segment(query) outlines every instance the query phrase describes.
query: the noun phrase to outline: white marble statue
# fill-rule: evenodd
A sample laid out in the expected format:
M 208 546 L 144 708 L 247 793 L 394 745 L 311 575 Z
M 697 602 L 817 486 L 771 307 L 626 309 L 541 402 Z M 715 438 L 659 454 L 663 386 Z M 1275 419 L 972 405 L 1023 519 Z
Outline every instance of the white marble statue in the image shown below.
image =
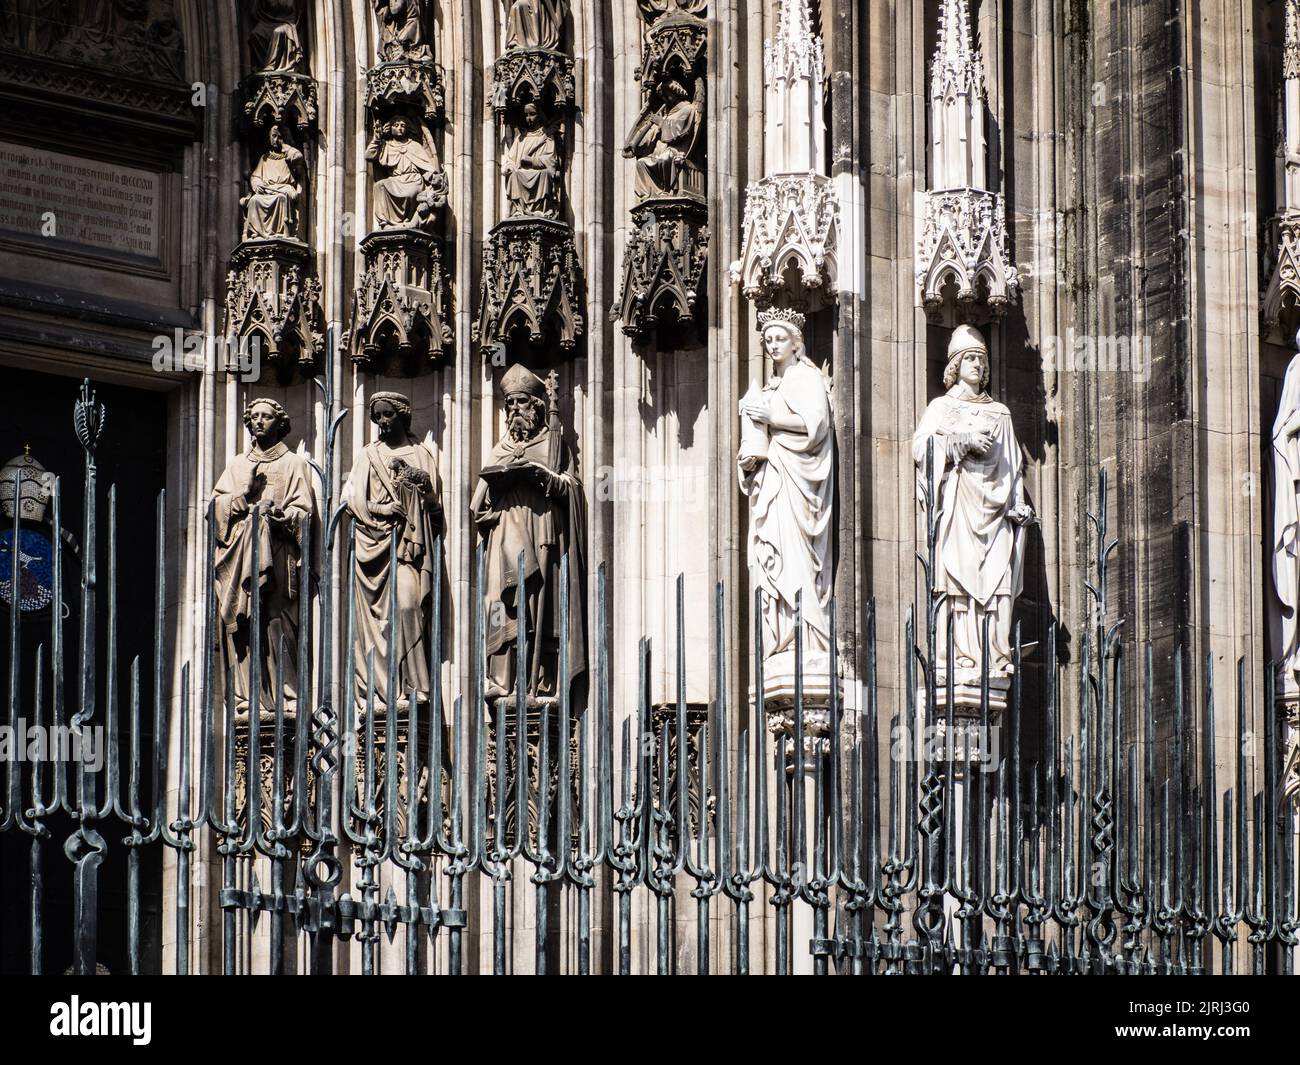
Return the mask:
M 1279 675 L 1279 695 L 1300 693 L 1300 626 L 1298 622 L 1300 599 L 1300 353 L 1296 353 L 1287 368 L 1272 433 L 1273 499 L 1272 565 L 1275 593 L 1280 605 L 1279 642 L 1276 653 Z
M 962 324 L 953 331 L 943 381 L 947 392 L 929 403 L 912 441 L 920 488 L 925 486 L 927 449 L 932 443 L 934 499 L 938 512 L 934 591 L 946 595 L 938 617 L 939 648 L 936 670 L 946 677 L 947 650 L 944 644 L 949 609 L 953 614 L 953 664 L 958 703 L 967 702 L 981 684 L 983 618 L 990 615 L 989 641 L 991 705 L 1003 704 L 1012 666 L 1011 632 L 1014 603 L 1022 589 L 1025 528 L 1035 520 L 1025 492 L 1021 454 L 1008 408 L 988 396 L 989 358 L 986 342 L 975 328 Z
M 753 388 L 740 404 L 743 437 L 738 460 L 738 477 L 750 503 L 748 555 L 751 586 L 763 590 L 763 650 L 765 659 L 794 652 L 796 593 L 801 593 L 805 653 L 829 652 L 832 579 L 831 539 L 834 487 L 834 443 L 829 379 L 806 355 L 802 333 L 803 316 L 797 312 L 777 309 L 759 314 L 765 352 L 772 360 L 771 375 L 762 389 Z

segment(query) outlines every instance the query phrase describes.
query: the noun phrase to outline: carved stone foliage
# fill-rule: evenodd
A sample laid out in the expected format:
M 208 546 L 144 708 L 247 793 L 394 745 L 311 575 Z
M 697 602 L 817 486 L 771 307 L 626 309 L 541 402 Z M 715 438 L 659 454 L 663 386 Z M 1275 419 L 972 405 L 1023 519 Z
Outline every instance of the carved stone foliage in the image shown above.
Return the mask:
M 705 178 L 706 142 L 705 90 L 707 31 L 704 3 L 679 4 L 671 2 L 640 5 L 646 24 L 643 64 L 638 75 L 642 88 L 643 106 L 625 144 L 624 155 L 636 160 L 634 227 L 626 253 L 620 314 L 626 334 L 642 340 L 649 339 L 662 324 L 675 321 L 685 325 L 699 322 L 706 275 L 708 236 Z
M 510 0 L 506 5 L 505 48 L 493 67 L 492 106 L 497 118 L 504 218 L 495 225 L 484 245 L 481 291 L 474 338 L 485 350 L 518 345 L 541 345 L 550 336 L 565 352 L 573 350 L 585 327 L 581 308 L 581 275 L 571 227 L 565 217 L 566 128 L 576 107 L 572 57 L 562 50 L 567 4 L 560 0 Z
M 311 270 L 311 254 L 302 242 L 283 239 L 245 241 L 236 250 L 232 258 L 227 280 L 226 309 L 226 331 L 229 336 L 258 341 L 263 356 L 271 365 L 286 368 L 297 365 L 309 371 L 323 354 L 325 333 L 320 304 L 321 286 Z
M 441 365 L 451 354 L 452 331 L 448 323 L 447 286 L 441 235 L 449 188 L 435 134 L 444 114 L 444 90 L 432 49 L 430 6 L 425 0 L 372 0 L 378 28 L 377 63 L 366 71 L 364 103 L 370 137 L 365 153 L 370 181 L 372 212 L 369 235 L 360 242 L 364 264 L 353 299 L 349 345 L 352 358 L 360 365 L 377 370 L 390 359 L 400 360 L 403 373 L 416 373 L 422 366 Z
M 1000 317 L 1019 292 L 1019 275 L 1008 254 L 1003 199 L 999 194 L 983 190 L 960 189 L 927 193 L 924 203 L 917 256 L 917 283 L 921 301 L 930 316 L 937 319 L 944 308 L 946 287 L 952 284 L 960 319 L 980 323 Z
M 731 271 L 733 283 L 740 283 L 747 298 L 767 302 L 786 286 L 786 271 L 795 271 L 805 290 L 832 289 L 837 275 L 839 199 L 830 179 L 819 174 L 768 176 L 748 186 L 743 226 L 742 255 Z
M 365 266 L 352 306 L 349 348 L 353 360 L 366 368 L 378 367 L 382 361 L 394 356 L 401 360 L 424 359 L 436 366 L 450 358 L 453 335 L 448 320 L 442 245 L 437 237 L 419 230 L 395 229 L 373 233 L 361 242 Z

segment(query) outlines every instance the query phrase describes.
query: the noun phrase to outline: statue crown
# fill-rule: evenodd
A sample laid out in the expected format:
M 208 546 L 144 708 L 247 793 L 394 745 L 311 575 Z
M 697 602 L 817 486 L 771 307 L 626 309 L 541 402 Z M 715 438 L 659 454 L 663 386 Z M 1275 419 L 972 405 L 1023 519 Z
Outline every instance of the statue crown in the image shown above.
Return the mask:
M 775 307 L 758 313 L 758 320 L 760 331 L 764 330 L 769 326 L 775 324 L 790 326 L 802 333 L 806 320 L 805 315 L 800 312 L 786 308 Z

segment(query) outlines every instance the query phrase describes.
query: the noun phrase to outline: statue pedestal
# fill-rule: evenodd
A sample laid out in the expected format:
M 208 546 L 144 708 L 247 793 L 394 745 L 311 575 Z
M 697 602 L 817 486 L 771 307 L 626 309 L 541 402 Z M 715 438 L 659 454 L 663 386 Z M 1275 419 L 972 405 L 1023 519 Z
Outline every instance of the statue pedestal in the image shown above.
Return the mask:
M 803 747 L 804 772 L 812 772 L 815 768 L 814 757 L 829 752 L 830 712 L 833 679 L 830 670 L 830 655 L 824 651 L 804 654 L 802 671 Z M 787 771 L 793 772 L 793 749 L 795 726 L 796 680 L 795 656 L 793 652 L 784 652 L 763 661 L 763 704 L 769 732 L 785 738 L 782 745 Z M 751 688 L 751 699 L 757 701 L 757 692 Z M 841 708 L 843 704 L 842 686 L 839 692 Z
M 704 294 L 709 236 L 707 204 L 696 196 L 672 196 L 646 200 L 632 209 L 633 228 L 624 259 L 624 279 L 620 315 L 624 332 L 638 340 L 648 340 L 662 324 L 675 323 L 684 327 L 698 324 Z
M 953 679 L 953 693 L 954 715 L 960 718 L 979 718 L 981 711 L 982 674 L 979 669 L 959 669 L 955 671 Z M 988 682 L 988 701 L 990 718 L 996 717 L 1007 708 L 1012 678 L 1008 675 L 990 675 Z M 941 718 L 946 712 L 948 703 L 948 689 L 946 672 L 939 671 L 936 676 L 936 693 L 935 704 Z M 917 690 L 917 706 L 924 710 L 926 693 L 923 687 Z

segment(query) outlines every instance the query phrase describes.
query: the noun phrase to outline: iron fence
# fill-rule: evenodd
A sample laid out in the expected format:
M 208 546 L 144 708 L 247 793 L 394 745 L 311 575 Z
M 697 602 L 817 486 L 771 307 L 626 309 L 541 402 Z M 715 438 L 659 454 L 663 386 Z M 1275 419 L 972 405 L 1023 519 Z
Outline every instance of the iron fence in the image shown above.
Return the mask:
M 618 690 L 611 677 L 606 571 L 595 572 L 596 634 L 591 689 L 576 707 L 564 683 L 554 701 L 526 698 L 526 626 L 518 631 L 515 695 L 487 702 L 484 612 L 474 611 L 473 661 L 454 699 L 443 695 L 442 591 L 432 601 L 429 699 L 398 707 L 395 655 L 383 677 L 369 660 L 365 703 L 353 698 L 356 620 L 353 581 L 337 618 L 330 573 L 350 574 L 355 544 L 332 494 L 336 437 L 343 418 L 327 379 L 318 382 L 326 414 L 324 466 L 315 466 L 325 520 L 316 549 L 310 522 L 301 528 L 300 597 L 297 713 L 286 708 L 281 677 L 274 708 L 261 708 L 259 588 L 252 588 L 250 709 L 238 714 L 217 646 L 213 556 L 207 558 L 205 652 L 196 672 L 184 664 L 175 693 L 166 647 L 166 493 L 158 498 L 154 652 L 118 681 L 118 535 L 115 490 L 106 493 L 107 654 L 97 653 L 98 503 L 95 455 L 104 412 L 86 383 L 73 420 L 86 457 L 78 647 L 69 652 L 59 609 L 36 635 L 34 684 L 24 689 L 22 611 L 9 611 L 8 727 L 23 719 L 76 733 L 103 721 L 107 750 L 102 767 L 53 757 L 5 760 L 1 830 L 28 843 L 28 953 L 33 974 L 45 967 L 47 859 L 70 862 L 74 972 L 96 971 L 102 865 L 112 846 L 125 847 L 126 968 L 143 972 L 145 855 L 164 854 L 174 972 L 219 971 L 592 972 L 745 972 L 1123 974 L 1294 971 L 1299 920 L 1293 815 L 1281 799 L 1281 728 L 1267 668 L 1263 711 L 1252 708 L 1247 662 L 1229 680 L 1235 754 L 1220 761 L 1216 747 L 1216 674 L 1205 661 L 1202 706 L 1187 697 L 1190 664 L 1177 654 L 1171 717 L 1158 732 L 1150 645 L 1131 684 L 1120 625 L 1105 614 L 1110 556 L 1105 476 L 1091 524 L 1095 570 L 1086 588 L 1094 607 L 1074 666 L 1061 663 L 1053 624 L 1041 649 L 1043 685 L 1026 699 L 1019 627 L 1007 711 L 991 713 L 987 674 L 978 716 L 960 717 L 939 660 L 939 600 L 931 593 L 936 530 L 931 491 L 925 495 L 924 608 L 905 617 L 902 705 L 885 720 L 879 704 L 875 605 L 864 632 L 865 674 L 851 701 L 832 683 L 829 706 L 806 706 L 799 639 L 794 704 L 783 726 L 765 712 L 761 623 L 755 623 L 753 692 L 727 676 L 726 588 L 714 588 L 713 702 L 704 715 L 687 704 L 684 580 L 676 581 L 675 705 L 651 706 L 651 642 L 640 640 L 637 691 Z M 54 603 L 64 601 L 62 543 L 54 537 Z M 57 857 L 50 826 L 64 816 L 72 826 Z M 577 608 L 560 581 L 561 632 Z M 1005 757 L 987 757 L 993 733 L 1006 738 Z M 9 586 L 18 594 L 19 556 L 12 551 Z M 830 676 L 840 676 L 832 628 Z M 1077 685 L 1072 713 L 1063 685 Z

